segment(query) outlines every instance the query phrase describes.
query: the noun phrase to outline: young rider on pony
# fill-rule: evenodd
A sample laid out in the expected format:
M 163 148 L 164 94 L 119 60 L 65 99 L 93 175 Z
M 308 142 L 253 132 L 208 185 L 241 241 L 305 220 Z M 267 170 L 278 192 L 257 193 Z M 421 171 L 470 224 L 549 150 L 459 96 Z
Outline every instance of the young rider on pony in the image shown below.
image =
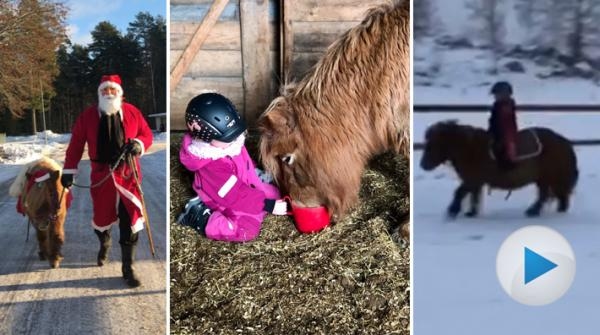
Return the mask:
M 516 109 L 516 104 L 512 97 L 513 90 L 510 84 L 504 81 L 500 81 L 495 83 L 492 87 L 490 93 L 494 95 L 495 101 L 491 110 L 491 115 L 489 119 L 489 127 L 488 131 L 491 135 L 493 139 L 493 149 L 498 165 L 501 169 L 508 170 L 514 167 L 516 159 L 516 140 L 517 132 Z

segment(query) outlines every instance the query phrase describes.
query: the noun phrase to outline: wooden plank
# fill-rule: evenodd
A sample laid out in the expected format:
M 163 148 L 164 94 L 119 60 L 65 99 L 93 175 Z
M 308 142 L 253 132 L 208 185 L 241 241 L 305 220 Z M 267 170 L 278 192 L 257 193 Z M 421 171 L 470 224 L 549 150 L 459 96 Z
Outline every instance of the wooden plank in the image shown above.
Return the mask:
M 206 39 L 201 48 L 203 50 L 241 50 L 241 43 L 240 22 L 227 21 L 225 22 L 217 22 Z M 178 22 L 171 24 L 170 36 L 170 50 L 182 50 L 191 38 L 193 33 L 199 24 Z M 276 51 L 278 35 L 275 23 L 269 23 L 269 49 Z
M 196 31 L 189 44 L 180 57 L 171 73 L 171 82 L 170 89 L 173 91 L 192 62 L 194 57 L 200 49 L 201 46 L 223 10 L 229 0 L 215 0 L 209 11 Z
M 295 5 L 294 11 L 290 13 L 292 21 L 361 21 L 364 17 L 368 9 L 387 2 L 386 0 L 371 0 L 367 1 L 363 0 L 306 0 L 302 1 L 294 1 Z
M 290 79 L 297 81 L 303 78 L 313 65 L 315 65 L 322 56 L 323 56 L 324 52 L 299 52 L 293 54 L 292 69 L 290 73 Z
M 202 45 L 202 50 L 241 50 L 240 25 L 238 21 L 227 21 L 225 22 L 217 22 Z M 190 23 L 171 23 L 170 40 L 170 50 L 180 50 L 184 49 L 191 39 L 195 30 L 198 26 L 198 24 Z
M 233 102 L 240 112 L 244 111 L 243 84 L 241 77 L 233 78 L 220 78 L 216 77 L 210 78 L 206 77 L 194 78 L 184 77 L 176 90 L 172 92 L 170 100 L 170 111 L 171 129 L 178 130 L 185 130 L 185 110 L 190 100 L 197 95 L 207 91 L 215 91 L 226 96 Z
M 361 22 L 359 21 L 322 22 L 313 22 L 299 21 L 294 23 L 294 39 L 293 52 L 321 52 L 325 50 L 336 40 L 347 31 Z
M 213 1 L 203 1 L 196 3 L 183 3 L 174 4 L 171 0 L 170 13 L 170 22 L 182 22 L 186 21 L 193 22 L 199 22 L 208 11 Z M 231 0 L 224 10 L 219 19 L 219 21 L 239 21 L 239 12 L 238 1 L 234 0 Z M 269 0 L 269 22 L 276 22 L 278 18 L 276 17 L 277 7 L 277 2 L 280 0 Z
M 240 2 L 241 37 L 242 43 L 242 63 L 244 86 L 244 96 L 245 118 L 249 125 L 253 125 L 257 119 L 259 114 L 266 108 L 270 101 L 270 84 L 271 80 L 270 75 L 274 65 L 272 64 L 269 49 L 269 38 L 268 5 L 268 1 L 264 0 L 247 0 Z
M 206 4 L 210 4 L 214 1 L 212 0 L 170 0 L 169 3 L 171 6 L 174 5 L 189 5 Z
M 200 50 L 195 56 L 186 73 L 186 77 L 242 77 L 242 57 L 240 51 L 214 50 Z M 182 52 L 179 50 L 170 50 L 171 60 L 177 59 Z M 175 66 L 172 62 L 171 67 Z
M 297 2 L 280 0 L 281 18 L 281 46 L 280 77 L 283 78 L 287 78 L 292 70 L 293 52 L 293 48 L 294 40 L 293 42 L 294 33 L 292 25 L 292 13 Z
M 175 5 L 171 4 L 170 9 L 170 22 L 181 22 L 185 21 L 194 22 L 200 22 L 210 10 L 211 6 L 218 0 L 206 2 L 207 3 L 195 4 Z M 220 21 L 239 21 L 238 1 L 230 0 L 229 3 L 225 6 L 218 19 Z

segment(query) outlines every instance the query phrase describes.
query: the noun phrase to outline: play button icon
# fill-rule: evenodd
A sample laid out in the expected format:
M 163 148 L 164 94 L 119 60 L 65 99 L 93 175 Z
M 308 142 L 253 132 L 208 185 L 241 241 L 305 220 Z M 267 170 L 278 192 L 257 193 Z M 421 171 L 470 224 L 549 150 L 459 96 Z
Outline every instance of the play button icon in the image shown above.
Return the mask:
M 545 226 L 526 226 L 512 233 L 502 244 L 498 252 L 496 264 L 497 275 L 501 285 L 507 294 L 520 303 L 528 305 L 544 305 L 554 302 L 565 294 L 573 282 L 576 266 L 574 253 L 568 241 L 558 232 Z
M 550 261 L 537 253 L 526 247 L 524 248 L 525 260 L 525 285 L 551 270 L 557 267 L 557 264 Z

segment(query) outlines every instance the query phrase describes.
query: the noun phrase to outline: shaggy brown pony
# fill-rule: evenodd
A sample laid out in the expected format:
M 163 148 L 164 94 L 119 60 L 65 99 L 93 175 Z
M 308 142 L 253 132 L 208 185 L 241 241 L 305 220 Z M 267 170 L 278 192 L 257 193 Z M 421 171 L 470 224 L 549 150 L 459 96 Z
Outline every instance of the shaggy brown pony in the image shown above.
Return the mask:
M 31 162 L 24 166 L 11 186 L 9 191 L 10 195 L 16 197 L 21 196 L 21 203 L 27 216 L 35 228 L 39 247 L 38 254 L 41 260 L 47 259 L 52 268 L 57 268 L 62 260 L 61 248 L 64 242 L 64 226 L 67 210 L 67 189 L 63 194 L 63 188 L 60 182 L 61 168 L 56 162 L 49 158 L 44 157 L 36 161 Z M 46 171 L 49 178 L 35 183 L 27 190 L 28 180 L 32 180 L 33 176 L 38 175 Z M 63 195 L 59 204 L 61 194 Z
M 342 216 L 357 201 L 361 176 L 369 159 L 375 155 L 390 150 L 409 156 L 410 98 L 409 93 L 410 81 L 409 32 L 410 22 L 410 1 L 395 1 L 370 10 L 362 23 L 346 32 L 328 48 L 323 57 L 299 83 L 285 86 L 281 96 L 274 99 L 259 121 L 261 133 L 260 155 L 266 169 L 274 175 L 283 192 L 288 193 L 298 205 L 311 207 L 325 205 L 333 215 Z
M 448 214 L 453 218 L 460 212 L 462 201 L 466 195 L 471 194 L 471 207 L 466 216 L 476 216 L 482 188 L 486 183 L 489 187 L 511 190 L 533 183 L 538 186 L 538 198 L 526 211 L 527 216 L 538 216 L 545 202 L 551 197 L 558 197 L 558 211 L 563 212 L 567 211 L 569 206 L 569 199 L 578 179 L 578 172 L 576 156 L 571 143 L 567 139 L 547 128 L 529 128 L 521 131 L 535 131 L 543 148 L 539 155 L 520 161 L 514 169 L 506 171 L 499 168 L 497 162 L 493 160 L 490 153 L 492 138 L 485 130 L 465 125 L 460 125 L 453 121 L 446 121 L 437 123 L 427 128 L 425 147 L 420 164 L 424 170 L 429 171 L 448 161 L 456 171 L 462 182 L 455 192 L 454 197 L 448 209 Z

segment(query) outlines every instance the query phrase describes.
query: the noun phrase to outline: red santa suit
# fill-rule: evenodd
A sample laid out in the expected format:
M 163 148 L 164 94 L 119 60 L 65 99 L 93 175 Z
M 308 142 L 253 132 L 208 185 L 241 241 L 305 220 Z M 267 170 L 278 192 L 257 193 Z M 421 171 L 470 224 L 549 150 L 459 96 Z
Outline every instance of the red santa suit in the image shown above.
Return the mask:
M 133 173 L 128 164 L 121 163 L 108 179 L 100 185 L 90 189 L 93 205 L 93 214 L 92 225 L 95 230 L 106 231 L 114 224 L 118 223 L 118 213 L 119 201 L 122 201 L 131 219 L 132 233 L 135 233 L 143 229 L 144 218 L 142 214 L 142 208 L 141 199 Z M 99 182 L 111 172 L 109 164 L 95 162 L 99 124 L 101 114 L 96 105 L 87 109 L 79 115 L 74 125 L 70 142 L 67 149 L 63 172 L 75 174 L 83 153 L 85 144 L 88 143 L 88 153 L 91 160 L 91 184 L 93 185 Z M 142 153 L 151 146 L 153 135 L 142 114 L 135 106 L 123 102 L 119 112 L 123 125 L 125 144 L 130 140 L 138 142 L 142 149 Z M 135 157 L 140 183 L 142 175 L 139 166 L 139 159 Z

